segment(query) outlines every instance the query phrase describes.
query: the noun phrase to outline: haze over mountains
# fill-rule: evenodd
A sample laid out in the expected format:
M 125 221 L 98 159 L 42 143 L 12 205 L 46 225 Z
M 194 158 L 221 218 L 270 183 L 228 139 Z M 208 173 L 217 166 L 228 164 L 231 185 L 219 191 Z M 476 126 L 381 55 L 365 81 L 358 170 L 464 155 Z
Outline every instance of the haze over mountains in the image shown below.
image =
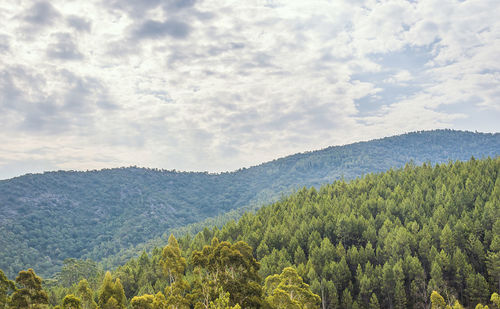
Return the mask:
M 292 155 L 253 167 L 220 174 L 168 171 L 132 167 L 85 172 L 63 171 L 27 175 L 0 182 L 0 236 L 0 267 L 10 276 L 25 268 L 34 267 L 44 276 L 49 276 L 58 271 L 65 257 L 89 258 L 99 261 L 120 251 L 162 235 L 170 229 L 179 227 L 250 205 L 258 205 L 275 200 L 282 194 L 304 186 L 317 186 L 341 178 L 351 179 L 365 174 L 383 171 L 412 161 L 416 164 L 446 162 L 450 160 L 468 160 L 472 156 L 479 158 L 497 156 L 500 152 L 500 134 L 488 134 L 446 130 L 411 133 L 377 140 L 327 148 L 322 150 Z

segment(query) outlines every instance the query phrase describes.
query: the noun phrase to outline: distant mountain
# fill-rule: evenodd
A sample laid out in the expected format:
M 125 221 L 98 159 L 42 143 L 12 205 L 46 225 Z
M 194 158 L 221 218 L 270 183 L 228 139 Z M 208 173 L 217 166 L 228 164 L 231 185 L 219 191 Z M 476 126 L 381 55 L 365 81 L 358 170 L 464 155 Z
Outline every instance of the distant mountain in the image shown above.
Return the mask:
M 413 133 L 293 155 L 256 166 L 232 172 L 217 174 L 168 171 L 133 167 L 84 172 L 64 171 L 31 174 L 7 180 L 0 181 L 0 266 L 11 278 L 21 269 L 32 267 L 40 271 L 42 275 L 49 276 L 58 271 L 64 259 L 69 257 L 80 258 L 88 257 L 98 261 L 129 247 L 159 236 L 170 229 L 183 226 L 250 205 L 258 205 L 275 200 L 282 194 L 304 186 L 317 186 L 342 178 L 350 179 L 369 173 L 384 171 L 393 167 L 399 167 L 412 160 L 417 165 L 424 162 L 437 163 L 452 160 L 468 160 L 472 156 L 477 158 L 494 157 L 500 154 L 500 134 L 490 134 L 445 130 L 437 130 Z

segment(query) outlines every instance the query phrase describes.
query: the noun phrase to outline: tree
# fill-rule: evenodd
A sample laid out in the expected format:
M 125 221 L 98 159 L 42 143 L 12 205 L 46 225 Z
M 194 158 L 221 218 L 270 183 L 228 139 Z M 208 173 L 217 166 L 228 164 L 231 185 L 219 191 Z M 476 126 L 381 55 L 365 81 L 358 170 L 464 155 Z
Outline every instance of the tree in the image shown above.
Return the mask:
M 431 294 L 431 309 L 444 309 L 446 308 L 446 304 L 443 297 L 436 291 L 433 291 Z
M 489 294 L 488 289 L 488 285 L 486 281 L 482 275 L 477 273 L 472 273 L 467 277 L 466 282 L 466 287 L 467 285 L 466 291 L 469 301 L 469 305 L 475 305 L 484 301 L 488 300 Z
M 153 305 L 154 297 L 153 295 L 145 294 L 147 295 L 137 296 L 133 297 L 131 301 L 131 305 L 133 309 L 153 309 Z
M 184 257 L 182 257 L 181 251 L 178 243 L 173 234 L 171 234 L 168 241 L 168 245 L 162 250 L 162 258 L 160 262 L 161 263 L 164 275 L 167 277 L 169 284 L 165 289 L 166 301 L 169 306 L 173 306 L 175 308 L 189 308 L 189 298 L 186 293 L 190 289 L 189 284 L 183 277 L 186 266 L 186 261 Z
M 117 278 L 113 283 L 112 277 L 110 272 L 108 271 L 105 275 L 104 279 L 99 292 L 98 301 L 99 308 L 126 308 L 126 299 L 124 291 L 119 278 Z
M 13 282 L 7 278 L 1 269 L 0 270 L 0 309 L 6 308 L 5 307 L 9 300 L 9 294 L 12 292 L 16 290 L 14 282 Z
M 240 241 L 234 244 L 227 242 L 219 242 L 218 238 L 213 238 L 210 246 L 205 246 L 202 251 L 193 251 L 191 259 L 195 268 L 197 278 L 195 282 L 195 292 L 198 296 L 198 301 L 204 304 L 205 308 L 208 308 L 208 304 L 219 296 L 217 291 L 220 287 L 225 291 L 230 293 L 230 305 L 240 304 L 243 308 L 253 308 L 261 306 L 262 289 L 258 272 L 260 265 L 255 259 L 252 254 L 252 248 L 244 242 Z
M 209 304 L 209 309 L 241 309 L 241 308 L 238 303 L 234 306 L 230 306 L 229 302 L 230 300 L 230 296 L 228 292 L 225 292 L 221 289 L 219 289 L 219 297 L 213 301 L 212 300 Z
M 168 245 L 164 247 L 162 253 L 162 257 L 161 264 L 163 268 L 163 272 L 167 277 L 170 285 L 172 285 L 175 281 L 179 279 L 183 276 L 186 265 L 186 261 L 184 257 L 182 257 L 178 242 L 177 241 L 173 234 L 171 234 L 168 240 Z
M 353 301 L 350 290 L 346 288 L 343 292 L 341 302 L 341 306 L 342 308 L 351 309 L 353 305 Z
M 401 309 L 406 308 L 406 296 L 404 284 L 404 274 L 403 272 L 401 260 L 395 264 L 395 265 L 393 269 L 395 281 L 395 282 L 394 305 L 396 309 Z
M 48 303 L 48 297 L 47 293 L 43 290 L 42 285 L 42 279 L 36 275 L 32 268 L 25 271 L 20 271 L 18 276 L 16 278 L 16 282 L 21 288 L 17 290 L 12 294 L 10 305 L 13 308 L 42 308 L 47 307 Z
M 373 292 L 370 299 L 369 308 L 370 309 L 380 309 L 380 307 L 377 297 Z
M 297 273 L 295 269 L 291 267 L 284 268 L 280 275 L 273 275 L 266 278 L 265 283 L 265 289 L 267 297 L 266 300 L 273 308 L 317 308 L 320 303 L 320 297 L 312 292 L 309 287 Z
M 497 289 L 500 293 L 500 234 L 496 234 L 493 238 L 490 247 L 490 251 L 488 251 L 486 263 L 488 272 L 490 276 L 495 283 Z M 498 223 L 495 224 L 495 228 L 498 224 L 498 233 L 500 233 L 500 220 L 497 220 Z
M 112 295 L 102 307 L 98 307 L 101 309 L 120 309 L 124 308 L 119 303 Z
M 96 262 L 89 260 L 80 260 L 72 258 L 68 258 L 63 261 L 63 265 L 59 274 L 59 281 L 63 286 L 68 287 L 78 283 L 81 279 L 88 278 L 93 278 L 97 276 L 100 272 L 99 268 Z
M 83 309 L 95 309 L 97 308 L 97 304 L 94 300 L 93 295 L 93 291 L 89 288 L 88 283 L 86 279 L 82 279 L 78 284 L 76 293 L 77 295 L 81 300 Z
M 496 292 L 492 294 L 490 300 L 492 303 L 496 305 L 496 307 L 500 309 L 500 295 Z
M 76 295 L 70 294 L 64 297 L 62 304 L 62 308 L 65 309 L 82 309 L 82 307 L 80 299 L 75 296 Z

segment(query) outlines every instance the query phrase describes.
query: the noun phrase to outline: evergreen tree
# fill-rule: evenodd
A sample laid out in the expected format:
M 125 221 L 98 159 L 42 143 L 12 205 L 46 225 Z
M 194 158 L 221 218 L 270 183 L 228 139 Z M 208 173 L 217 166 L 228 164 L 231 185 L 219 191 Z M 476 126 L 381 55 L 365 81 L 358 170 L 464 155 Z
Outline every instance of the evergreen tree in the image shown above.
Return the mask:
M 380 309 L 380 307 L 377 297 L 373 292 L 370 299 L 369 308 L 370 309 Z
M 113 283 L 112 277 L 110 272 L 106 272 L 104 279 L 99 292 L 98 298 L 98 302 L 99 308 L 117 308 L 121 309 L 126 307 L 126 300 L 124 290 L 118 277 Z
M 353 306 L 353 302 L 351 294 L 349 290 L 349 289 L 346 288 L 343 292 L 341 302 L 341 306 L 342 308 L 351 309 Z
M 486 265 L 487 265 L 488 273 L 490 277 L 496 286 L 497 289 L 500 293 L 500 219 L 498 219 L 495 224 L 494 229 L 494 233 L 493 239 L 490 246 L 490 250 L 488 251 Z
M 468 297 L 468 301 L 470 305 L 475 305 L 482 302 L 486 301 L 489 297 L 488 286 L 487 282 L 481 274 L 477 274 L 472 273 L 467 277 L 466 282 L 467 287 L 466 290 Z

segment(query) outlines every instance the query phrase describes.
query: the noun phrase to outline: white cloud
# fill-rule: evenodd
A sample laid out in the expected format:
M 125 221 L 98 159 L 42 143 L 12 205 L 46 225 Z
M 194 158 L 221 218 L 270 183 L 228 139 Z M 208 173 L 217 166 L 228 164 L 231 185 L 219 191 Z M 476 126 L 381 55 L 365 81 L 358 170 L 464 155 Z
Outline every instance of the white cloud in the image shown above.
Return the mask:
M 194 170 L 229 170 L 258 163 L 291 153 L 415 130 L 448 127 L 464 129 L 462 120 L 478 117 L 463 106 L 499 113 L 500 35 L 500 4 L 497 0 L 347 1 L 195 1 L 149 0 L 137 5 L 137 1 L 53 1 L 0 3 L 0 81 L 1 143 L 7 147 L 0 152 L 0 178 L 17 174 L 8 166 L 21 166 L 21 162 L 40 162 L 33 169 L 81 169 L 133 165 Z M 499 125 L 493 123 L 488 127 L 498 131 Z

